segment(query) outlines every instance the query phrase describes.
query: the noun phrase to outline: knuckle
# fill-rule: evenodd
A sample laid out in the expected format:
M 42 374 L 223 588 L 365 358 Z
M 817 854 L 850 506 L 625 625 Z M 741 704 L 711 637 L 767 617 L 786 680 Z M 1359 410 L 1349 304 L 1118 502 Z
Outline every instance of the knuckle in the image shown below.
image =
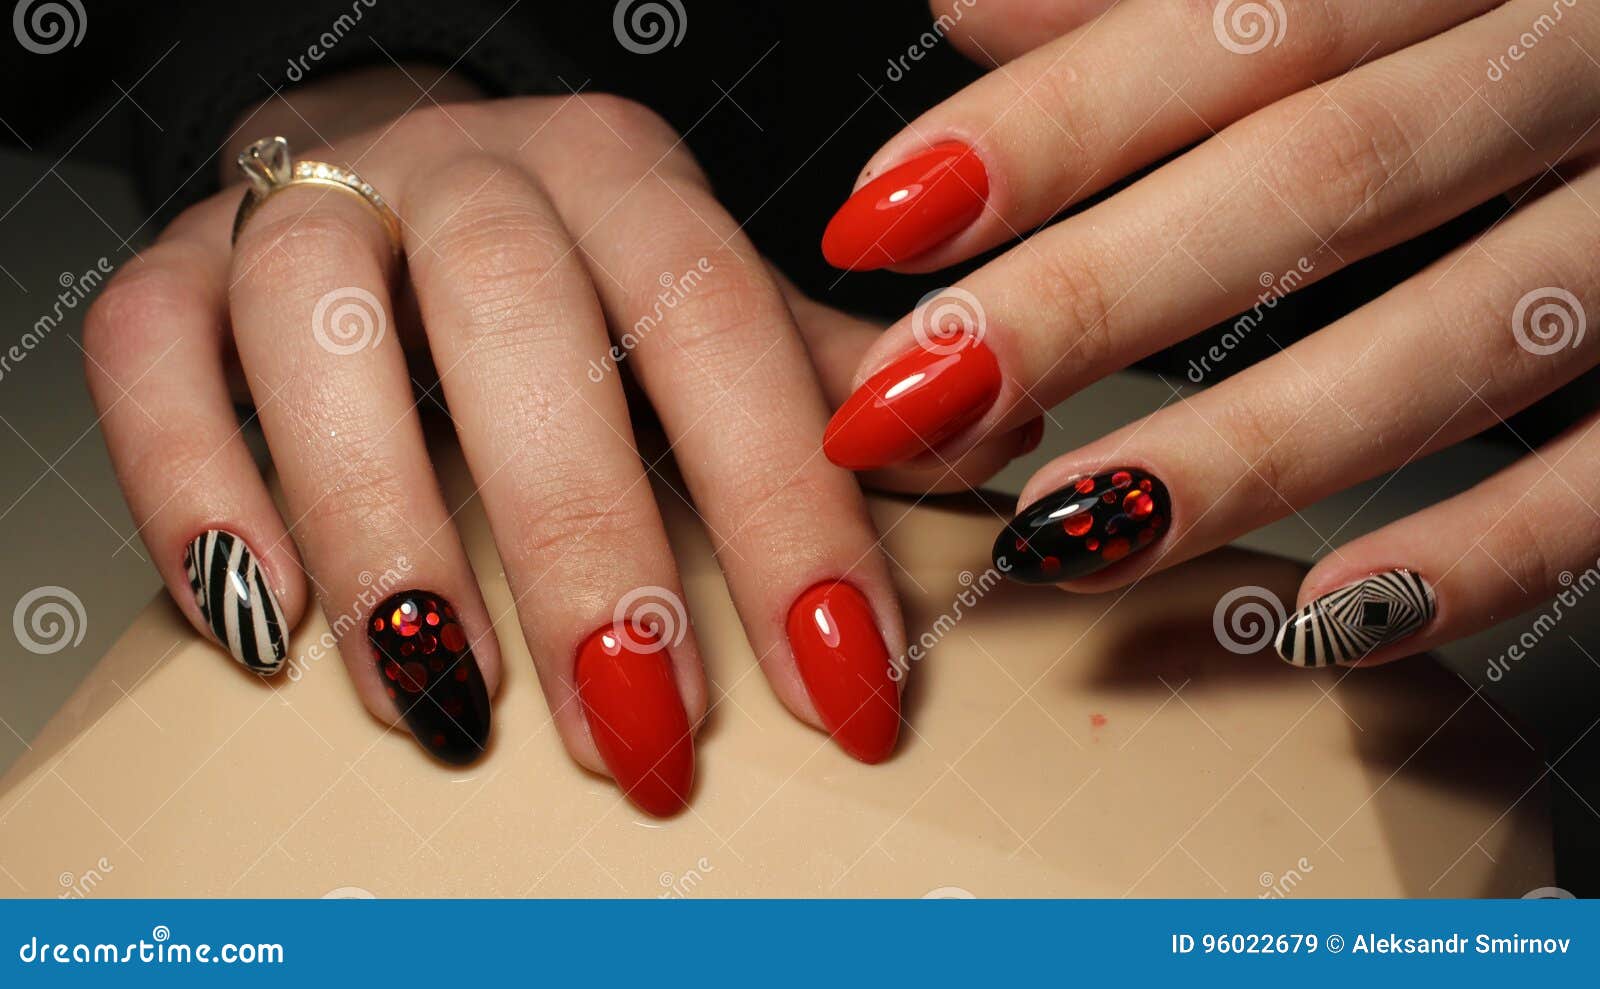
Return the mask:
M 381 141 L 386 144 L 435 149 L 459 146 L 465 139 L 465 133 L 476 133 L 483 123 L 486 107 L 470 103 L 431 104 L 413 109 L 398 118 Z
M 1241 482 L 1234 492 L 1243 511 L 1251 518 L 1271 518 L 1281 514 L 1286 500 L 1293 503 L 1292 493 L 1301 490 L 1297 472 L 1298 462 L 1287 444 L 1280 442 L 1284 435 L 1283 407 L 1280 402 L 1264 402 L 1259 394 L 1247 389 L 1222 405 L 1214 421 L 1214 429 L 1221 436 L 1219 458 L 1223 462 L 1234 461 Z M 1211 429 L 1201 425 L 1202 432 L 1210 433 Z
M 561 560 L 578 547 L 591 541 L 607 550 L 597 555 L 608 556 L 610 547 L 646 544 L 652 539 L 653 513 L 633 511 L 631 500 L 595 495 L 595 491 L 620 489 L 615 485 L 596 487 L 593 467 L 576 463 L 561 466 L 541 465 L 534 487 L 523 489 L 512 549 L 522 561 Z M 658 531 L 653 538 L 661 539 Z
M 587 93 L 569 97 L 571 104 L 586 111 L 630 143 L 636 138 L 640 141 L 659 141 L 670 144 L 677 140 L 676 129 L 655 111 L 641 103 L 618 95 L 603 93 Z
M 725 538 L 763 552 L 766 548 L 813 544 L 820 525 L 838 526 L 838 522 L 824 523 L 839 496 L 837 489 L 817 478 L 812 470 L 779 463 L 762 462 L 742 464 L 738 474 L 737 500 L 725 509 L 725 520 L 719 517 L 716 527 L 726 535 L 715 539 Z
M 260 292 L 288 293 L 326 284 L 329 272 L 349 269 L 351 258 L 377 257 L 383 231 L 370 218 L 344 209 L 316 209 L 306 212 L 255 218 L 240 238 L 234 257 L 231 284 L 233 291 L 257 296 Z
M 86 312 L 83 333 L 84 349 L 94 360 L 104 362 L 133 357 L 167 345 L 173 337 L 172 315 L 175 310 L 194 307 L 197 297 L 196 285 L 192 276 L 185 274 L 180 252 L 163 252 L 163 261 L 157 262 L 156 248 L 146 252 L 145 260 L 131 260 L 107 283 Z M 169 256 L 174 263 L 164 263 Z
M 770 334 L 750 332 L 752 328 L 784 321 L 782 301 L 770 277 L 725 247 L 664 268 L 660 293 L 635 300 L 634 307 L 640 322 L 660 322 L 673 344 L 700 354 L 719 356 L 746 349 Z
M 1086 254 L 1047 249 L 1031 257 L 1027 281 L 1030 298 L 1051 300 L 1051 320 L 1058 327 L 1048 335 L 1052 341 L 1065 341 L 1051 376 L 1071 377 L 1105 367 L 1108 361 L 1116 361 L 1115 342 L 1118 335 L 1111 325 L 1113 308 L 1105 278 Z
M 1313 91 L 1282 104 L 1265 119 L 1261 137 L 1273 145 L 1265 157 L 1260 176 L 1278 200 L 1303 213 L 1315 228 L 1328 231 L 1329 244 L 1338 252 L 1355 251 L 1392 223 L 1406 196 L 1394 179 L 1409 161 L 1412 144 L 1393 111 L 1381 99 L 1366 97 L 1341 99 L 1336 106 L 1328 96 Z

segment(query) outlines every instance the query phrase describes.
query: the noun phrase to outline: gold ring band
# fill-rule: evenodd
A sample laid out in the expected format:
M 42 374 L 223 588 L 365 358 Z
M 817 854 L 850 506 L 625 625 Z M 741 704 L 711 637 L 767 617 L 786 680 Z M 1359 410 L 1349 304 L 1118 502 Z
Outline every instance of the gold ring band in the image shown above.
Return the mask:
M 231 241 L 236 243 L 241 232 L 251 216 L 272 194 L 293 185 L 310 185 L 341 190 L 358 196 L 374 210 L 383 223 L 394 253 L 398 258 L 403 248 L 401 219 L 381 196 L 352 169 L 312 160 L 293 161 L 287 141 L 282 136 L 255 141 L 238 155 L 237 164 L 250 181 L 235 217 Z

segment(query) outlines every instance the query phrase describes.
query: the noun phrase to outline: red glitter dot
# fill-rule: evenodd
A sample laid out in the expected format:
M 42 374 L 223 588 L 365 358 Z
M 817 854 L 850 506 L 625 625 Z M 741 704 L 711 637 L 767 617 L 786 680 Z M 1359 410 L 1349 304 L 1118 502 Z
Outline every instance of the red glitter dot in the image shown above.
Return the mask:
M 1142 518 L 1151 514 L 1154 508 L 1154 501 L 1148 493 L 1136 490 L 1128 492 L 1123 501 L 1123 511 L 1131 517 L 1136 518 Z
M 395 699 L 397 696 L 397 692 L 393 686 L 386 686 L 385 689 L 387 694 L 391 699 Z
M 397 666 L 391 662 L 386 662 L 383 667 L 383 671 L 386 677 L 391 680 L 395 680 L 398 676 L 399 672 Z
M 425 654 L 431 655 L 437 649 L 438 643 L 438 638 L 434 635 L 430 633 L 423 633 L 418 640 L 420 649 Z
M 1153 486 L 1151 480 L 1148 478 L 1140 481 L 1138 487 L 1142 490 L 1147 492 L 1151 491 Z
M 458 624 L 451 623 L 444 626 L 441 631 L 440 638 L 445 648 L 453 653 L 459 653 L 465 648 L 466 644 L 464 633 Z
M 1132 475 L 1126 471 L 1119 471 L 1112 475 L 1112 483 L 1114 487 L 1119 489 L 1128 487 L 1132 482 Z
M 1131 548 L 1130 544 L 1126 539 L 1120 537 L 1107 541 L 1102 552 L 1103 558 L 1108 562 L 1113 562 L 1122 558 L 1127 555 Z
M 1090 537 L 1085 544 L 1087 549 L 1092 552 L 1097 550 L 1100 544 L 1098 540 Z
M 415 643 L 408 641 L 403 641 L 399 647 L 399 651 L 402 656 L 411 656 L 415 651 Z
M 380 632 L 384 630 L 386 626 L 384 619 L 380 616 L 374 618 L 373 623 L 373 630 Z
M 409 662 L 402 667 L 397 681 L 400 687 L 410 693 L 417 693 L 423 690 L 426 686 L 428 678 L 427 671 L 420 662 Z
M 1087 494 L 1093 492 L 1095 487 L 1093 478 L 1087 477 L 1078 481 L 1076 485 L 1076 490 L 1082 494 Z
M 469 671 L 467 666 L 464 662 L 457 665 L 454 675 L 455 679 L 459 682 L 463 682 L 467 681 L 469 675 Z
M 1067 518 L 1063 523 L 1063 527 L 1067 534 L 1074 536 L 1081 536 L 1086 534 L 1093 525 L 1093 517 L 1087 512 L 1081 512 Z
M 1014 545 L 1016 551 L 1021 552 L 1025 551 L 1028 546 L 1027 540 L 1022 538 L 1016 538 Z
M 1092 727 L 1098 728 L 1104 726 L 1107 722 L 1106 716 L 1100 713 L 1092 713 L 1089 720 Z
M 430 612 L 426 617 L 426 623 L 431 626 L 438 626 L 440 621 L 439 615 L 435 612 Z
M 1047 556 L 1041 563 L 1041 569 L 1046 572 L 1054 572 L 1060 569 L 1060 560 L 1054 556 Z

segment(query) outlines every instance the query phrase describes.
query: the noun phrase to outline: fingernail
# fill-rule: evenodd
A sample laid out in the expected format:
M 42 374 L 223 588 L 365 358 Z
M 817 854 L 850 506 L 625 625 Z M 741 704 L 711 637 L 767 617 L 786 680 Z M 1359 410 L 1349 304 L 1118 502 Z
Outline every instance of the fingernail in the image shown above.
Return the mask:
M 1041 498 L 1012 520 L 996 540 L 992 553 L 996 568 L 1014 581 L 1031 584 L 1059 583 L 1092 574 L 1152 544 L 1170 523 L 1170 501 L 1166 487 L 1155 476 L 1136 468 L 1124 468 L 1082 478 Z
M 579 648 L 576 667 L 577 690 L 598 751 L 620 788 L 634 804 L 651 815 L 663 817 L 675 814 L 686 805 L 694 774 L 694 752 L 689 723 L 672 671 L 670 656 L 657 635 L 635 624 L 621 623 L 595 631 Z
M 224 530 L 207 530 L 191 541 L 185 549 L 184 564 L 199 611 L 220 643 L 246 668 L 265 676 L 279 671 L 287 652 L 285 617 L 256 559 L 242 538 Z
M 903 262 L 929 251 L 966 228 L 981 214 L 988 192 L 987 174 L 981 158 L 968 146 L 959 142 L 942 142 L 897 165 L 858 189 L 832 217 L 823 235 L 822 250 L 827 261 L 839 269 L 870 270 Z
M 870 377 L 833 415 L 824 434 L 823 449 L 830 462 L 854 470 L 875 469 L 908 460 L 942 443 L 982 418 L 998 397 L 1002 374 L 992 351 L 975 336 L 966 335 L 951 344 L 922 348 L 903 356 Z
M 1282 659 L 1293 665 L 1310 668 L 1356 662 L 1381 647 L 1411 635 L 1429 622 L 1437 611 L 1434 591 L 1424 579 L 1409 570 L 1396 569 L 1377 573 L 1315 599 L 1288 619 L 1278 633 L 1275 645 Z
M 1044 430 L 1044 420 L 1042 416 L 1034 419 L 1025 424 L 1020 430 L 1021 436 L 1018 456 L 1023 456 L 1036 450 L 1042 441 Z
M 422 746 L 439 759 L 452 764 L 467 764 L 484 751 L 490 733 L 490 705 L 486 686 L 454 607 L 437 595 L 423 590 L 410 590 L 389 597 L 376 608 L 368 624 L 369 641 L 388 695 L 394 700 L 410 730 Z
M 790 608 L 787 623 L 788 638 L 806 689 L 824 724 L 836 742 L 852 757 L 869 764 L 884 761 L 894 749 L 900 722 L 899 692 L 891 673 L 890 658 L 867 599 L 849 583 L 830 581 L 814 586 L 802 594 Z

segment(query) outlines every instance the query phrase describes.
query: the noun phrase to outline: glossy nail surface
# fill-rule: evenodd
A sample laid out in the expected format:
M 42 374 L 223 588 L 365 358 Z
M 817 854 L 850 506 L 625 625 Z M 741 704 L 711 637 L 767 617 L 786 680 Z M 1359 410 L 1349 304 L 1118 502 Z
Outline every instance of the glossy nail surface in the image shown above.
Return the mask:
M 1383 646 L 1414 634 L 1436 615 L 1435 592 L 1425 580 L 1409 570 L 1397 569 L 1374 574 L 1315 599 L 1288 619 L 1277 635 L 1276 646 L 1281 658 L 1293 665 L 1310 668 L 1356 662 Z
M 1125 468 L 1087 476 L 1041 498 L 1012 520 L 997 538 L 992 555 L 997 568 L 1013 581 L 1034 584 L 1059 583 L 1092 574 L 1151 544 L 1169 527 L 1171 505 L 1166 487 L 1151 474 L 1136 468 Z
M 949 344 L 916 350 L 903 356 L 870 377 L 839 408 L 829 422 L 823 441 L 824 454 L 835 464 L 854 470 L 875 469 L 905 461 L 936 447 L 983 417 L 999 396 L 1002 374 L 992 351 L 975 336 L 963 336 Z
M 410 730 L 424 748 L 444 762 L 463 764 L 474 760 L 486 747 L 490 730 L 490 705 L 486 686 L 455 608 L 438 595 L 424 590 L 410 590 L 389 597 L 376 608 L 368 622 L 368 636 L 386 691 L 395 702 Z
M 836 742 L 851 756 L 865 763 L 879 763 L 891 754 L 897 738 L 900 719 L 899 691 L 891 673 L 890 658 L 868 601 L 854 586 L 837 580 L 816 585 L 805 592 L 792 604 L 787 621 L 787 635 L 806 689 L 824 724 Z
M 981 214 L 988 194 L 988 179 L 982 160 L 970 147 L 958 142 L 942 142 L 895 166 L 858 189 L 830 220 L 822 239 L 822 252 L 829 263 L 843 269 L 870 270 L 896 264 L 921 255 L 961 232 Z
M 287 628 L 284 616 L 257 561 L 242 538 L 223 530 L 209 530 L 196 537 L 185 549 L 184 564 L 199 611 L 218 640 L 243 666 L 261 675 L 271 675 L 279 670 L 287 653 Z
M 655 634 L 635 624 L 619 624 L 596 631 L 579 647 L 576 668 L 578 694 L 599 753 L 621 789 L 636 806 L 655 816 L 669 816 L 683 809 L 688 799 L 694 772 L 694 749 L 687 716 L 673 674 L 669 653 Z

